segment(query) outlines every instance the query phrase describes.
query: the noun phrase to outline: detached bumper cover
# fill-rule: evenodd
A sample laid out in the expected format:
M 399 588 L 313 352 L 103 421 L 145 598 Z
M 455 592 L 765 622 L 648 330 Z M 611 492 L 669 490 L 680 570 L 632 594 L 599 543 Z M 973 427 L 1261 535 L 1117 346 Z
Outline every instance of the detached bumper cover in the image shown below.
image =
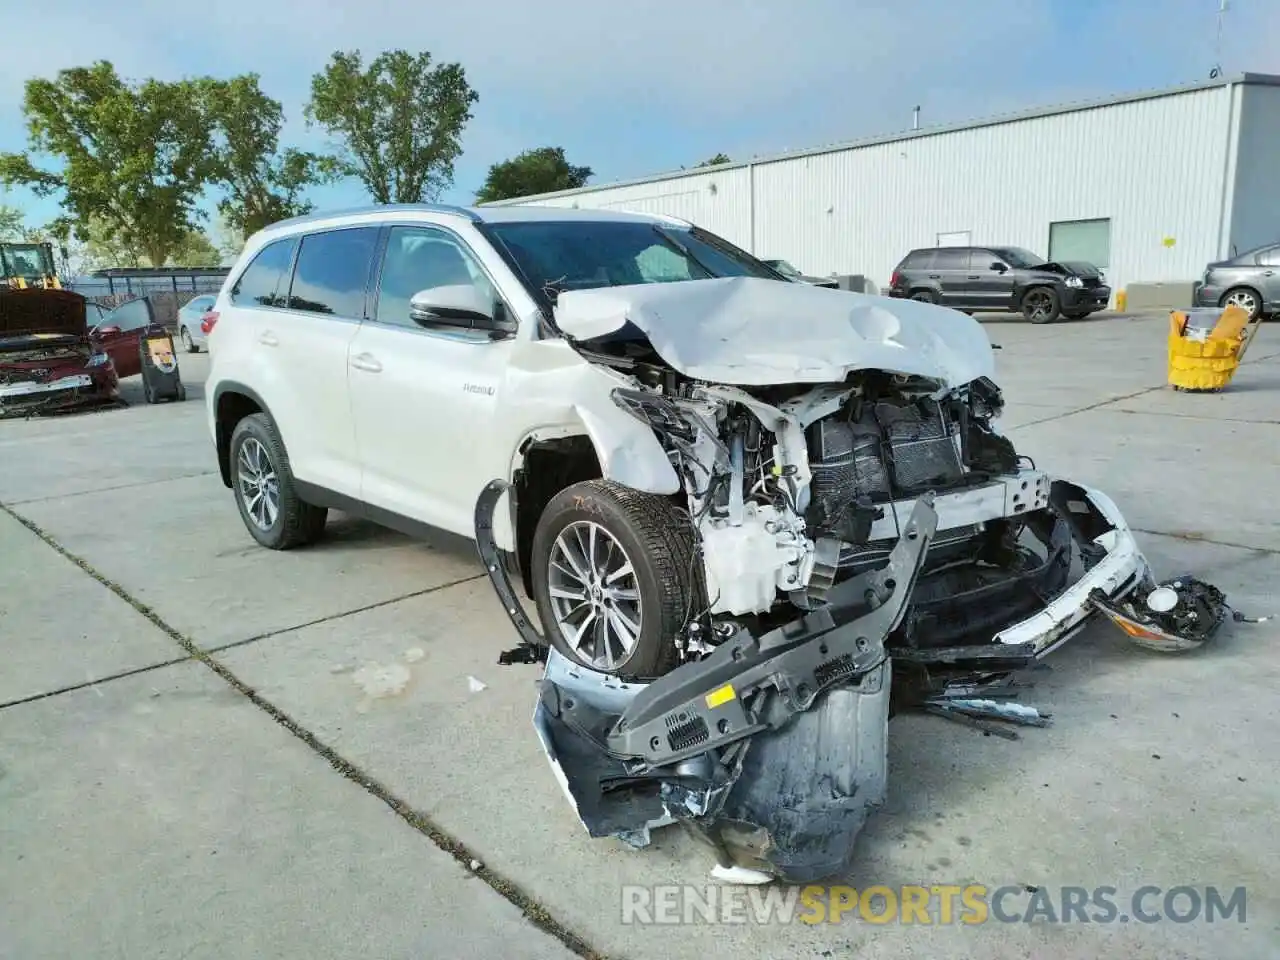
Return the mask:
M 580 666 L 549 649 L 520 609 L 493 542 L 491 513 L 506 485 L 495 480 L 476 503 L 477 543 L 493 583 L 533 659 L 547 659 L 532 723 L 563 793 L 591 837 L 616 837 L 637 848 L 648 844 L 651 830 L 676 823 L 712 848 L 719 867 L 744 882 L 812 883 L 848 870 L 857 834 L 885 798 L 892 662 L 884 642 L 903 623 L 939 521 L 932 495 L 918 499 L 885 568 L 844 581 L 828 593 L 828 604 L 758 638 L 742 629 L 703 660 L 689 662 L 652 682 L 630 683 Z M 1048 497 L 1078 550 L 1086 572 L 1032 616 L 1005 628 L 983 645 L 927 653 L 950 655 L 950 663 L 978 662 L 993 670 L 1008 670 L 1042 656 L 1082 628 L 1097 612 L 1131 611 L 1154 585 L 1148 565 L 1115 503 L 1097 490 L 1053 479 Z M 910 662 L 915 651 L 894 651 L 893 656 Z

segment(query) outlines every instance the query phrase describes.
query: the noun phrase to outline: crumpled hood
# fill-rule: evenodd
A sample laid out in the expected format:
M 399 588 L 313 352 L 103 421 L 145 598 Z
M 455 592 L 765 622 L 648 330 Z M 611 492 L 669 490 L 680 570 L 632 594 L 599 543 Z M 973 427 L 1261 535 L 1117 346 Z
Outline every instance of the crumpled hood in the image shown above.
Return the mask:
M 16 290 L 0 290 L 0 339 L 37 334 L 60 334 L 81 337 L 88 335 L 86 301 L 82 295 L 71 291 L 55 289 L 29 288 Z
M 851 371 L 873 369 L 931 378 L 955 387 L 995 372 L 990 341 L 980 324 L 963 313 L 931 304 L 757 278 L 735 277 L 569 291 L 559 294 L 555 315 L 557 326 L 575 340 L 647 338 L 657 353 L 676 370 L 695 379 L 742 386 L 843 381 Z

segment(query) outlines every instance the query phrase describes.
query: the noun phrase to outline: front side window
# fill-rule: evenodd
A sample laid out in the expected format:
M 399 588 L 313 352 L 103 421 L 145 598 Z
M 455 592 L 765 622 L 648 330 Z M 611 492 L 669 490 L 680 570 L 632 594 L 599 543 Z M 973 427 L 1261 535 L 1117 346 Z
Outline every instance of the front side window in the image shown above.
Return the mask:
M 470 287 L 477 291 L 479 302 L 498 306 L 497 291 L 470 251 L 459 241 L 445 231 L 424 227 L 395 227 L 390 230 L 380 278 L 376 317 L 378 322 L 417 328 L 410 315 L 410 303 L 415 294 L 444 287 Z
M 288 288 L 288 273 L 297 244 L 297 237 L 290 237 L 270 243 L 257 254 L 230 290 L 230 300 L 234 303 L 247 306 L 262 306 L 283 307 Z
M 1267 266 L 1280 266 L 1280 246 L 1276 246 L 1261 252 L 1257 258 L 1257 264 Z
M 488 230 L 508 252 L 536 295 L 548 299 L 563 291 L 651 283 L 672 282 L 719 277 L 751 276 L 775 280 L 782 279 L 776 271 L 708 231 L 642 221 L 524 221 L 490 224 Z
M 366 287 L 379 231 L 375 226 L 332 231 L 306 236 L 302 241 L 288 299 L 289 309 L 355 319 L 363 319 Z

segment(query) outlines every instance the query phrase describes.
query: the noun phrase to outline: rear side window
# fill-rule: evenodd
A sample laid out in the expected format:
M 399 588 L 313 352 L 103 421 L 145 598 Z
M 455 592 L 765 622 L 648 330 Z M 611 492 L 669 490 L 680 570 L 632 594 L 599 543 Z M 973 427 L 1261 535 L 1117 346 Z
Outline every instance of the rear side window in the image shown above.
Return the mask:
M 269 306 L 282 307 L 288 287 L 288 273 L 298 239 L 291 237 L 270 243 L 257 254 L 229 292 L 232 303 L 250 306 Z
M 936 253 L 932 267 L 936 270 L 968 270 L 970 263 L 970 248 L 939 248 Z
M 924 269 L 930 266 L 934 254 L 934 250 L 916 250 L 908 254 L 901 264 L 899 269 L 904 270 L 917 270 Z
M 288 301 L 290 309 L 357 319 L 363 319 L 366 290 L 378 236 L 378 227 L 366 227 L 332 231 L 307 236 L 302 240 Z

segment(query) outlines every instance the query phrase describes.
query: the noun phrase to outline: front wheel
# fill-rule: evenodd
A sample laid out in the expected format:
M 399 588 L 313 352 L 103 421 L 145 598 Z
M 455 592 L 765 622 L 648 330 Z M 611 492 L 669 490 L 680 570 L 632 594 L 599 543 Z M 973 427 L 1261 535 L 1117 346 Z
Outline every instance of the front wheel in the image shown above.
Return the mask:
M 1038 324 L 1051 323 L 1056 321 L 1060 315 L 1060 301 L 1057 293 L 1052 287 L 1034 287 L 1026 292 L 1022 299 L 1022 310 L 1025 317 L 1028 321 Z
M 534 596 L 544 634 L 562 655 L 592 670 L 626 677 L 651 678 L 662 675 L 675 664 L 676 638 L 689 617 L 702 613 L 690 518 L 666 497 L 639 492 L 609 481 L 593 480 L 572 485 L 553 497 L 538 522 L 532 545 L 531 572 Z
M 297 492 L 286 450 L 274 424 L 266 414 L 257 413 L 245 417 L 237 423 L 230 441 L 231 478 L 238 508 L 247 529 L 258 543 L 271 549 L 285 550 L 311 543 L 322 534 L 328 510 L 304 502 Z

